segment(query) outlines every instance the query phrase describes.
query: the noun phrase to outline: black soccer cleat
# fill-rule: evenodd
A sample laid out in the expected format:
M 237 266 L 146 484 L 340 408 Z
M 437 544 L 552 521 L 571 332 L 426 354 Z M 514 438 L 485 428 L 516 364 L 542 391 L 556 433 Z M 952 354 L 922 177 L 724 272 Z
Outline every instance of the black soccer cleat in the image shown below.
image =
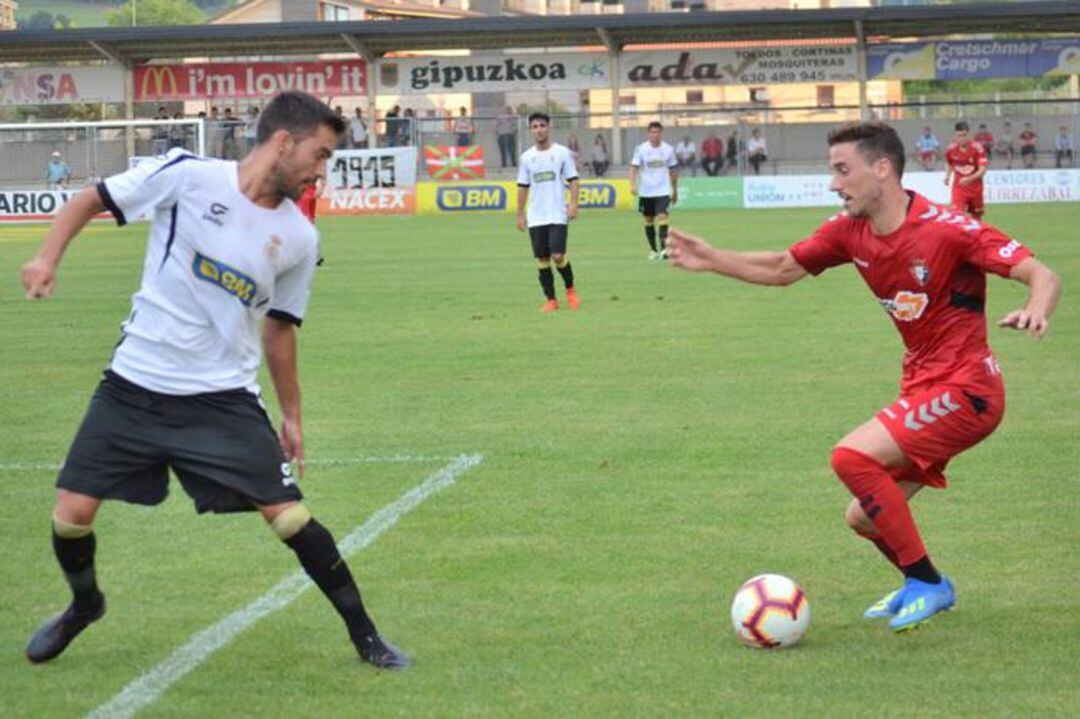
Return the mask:
M 61 654 L 72 641 L 89 625 L 103 616 L 106 608 L 103 596 L 98 606 L 86 612 L 77 612 L 73 605 L 44 623 L 32 636 L 26 648 L 26 656 L 31 663 L 40 663 L 48 661 Z
M 412 665 L 412 659 L 402 651 L 382 639 L 377 633 L 365 637 L 361 640 L 357 648 L 361 659 L 380 669 L 395 670 L 405 669 Z

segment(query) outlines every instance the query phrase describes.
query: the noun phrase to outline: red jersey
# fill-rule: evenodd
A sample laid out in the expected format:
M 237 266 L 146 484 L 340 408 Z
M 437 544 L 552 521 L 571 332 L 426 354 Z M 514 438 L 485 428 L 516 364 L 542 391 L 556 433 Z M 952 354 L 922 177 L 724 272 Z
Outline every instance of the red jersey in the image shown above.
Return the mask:
M 958 183 L 959 178 L 969 176 L 988 164 L 987 156 L 983 147 L 978 142 L 969 142 L 963 147 L 955 143 L 951 143 L 945 153 L 946 162 L 955 174 L 953 182 Z M 954 189 L 970 192 L 982 193 L 984 180 L 980 179 L 966 185 L 954 184 Z
M 307 186 L 296 203 L 301 212 L 313 223 L 315 222 L 316 206 L 316 186 L 313 184 Z
M 975 133 L 974 141 L 981 145 L 984 152 L 990 152 L 991 149 L 994 143 L 994 137 L 992 133 L 988 131 Z
M 985 314 L 986 272 L 1008 277 L 1012 267 L 1032 255 L 1027 248 L 992 227 L 933 203 L 910 191 L 911 200 L 907 216 L 899 229 L 886 236 L 875 235 L 868 220 L 839 214 L 827 221 L 809 238 L 790 247 L 791 254 L 810 273 L 816 275 L 828 268 L 852 261 L 882 307 L 890 314 L 905 344 L 901 390 L 905 396 L 934 383 L 965 378 L 973 372 L 985 373 L 982 364 L 989 355 Z

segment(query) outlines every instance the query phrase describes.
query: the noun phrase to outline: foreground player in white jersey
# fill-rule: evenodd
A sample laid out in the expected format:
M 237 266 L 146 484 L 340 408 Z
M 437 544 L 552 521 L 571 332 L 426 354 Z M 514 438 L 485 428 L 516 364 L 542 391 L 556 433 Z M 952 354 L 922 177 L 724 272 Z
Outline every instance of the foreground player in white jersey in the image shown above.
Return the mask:
M 57 480 L 58 493 L 53 515 L 53 549 L 75 597 L 70 607 L 38 628 L 27 646 L 27 657 L 36 663 L 54 659 L 84 628 L 104 615 L 106 603 L 95 578 L 93 522 L 103 499 L 116 499 L 151 506 L 165 500 L 170 467 L 200 513 L 258 510 L 339 612 L 362 659 L 381 668 L 404 668 L 411 660 L 380 638 L 365 609 L 356 585 L 329 532 L 304 507 L 289 465 L 295 458 L 302 478 L 304 463 L 295 331 L 304 316 L 318 254 L 317 233 L 293 203 L 305 188 L 319 180 L 345 126 L 328 108 L 312 96 L 292 91 L 275 97 L 260 116 L 255 147 L 242 163 L 203 159 L 179 150 L 87 188 L 62 209 L 35 258 L 21 269 L 28 299 L 48 297 L 53 292 L 57 267 L 68 244 L 94 215 L 107 208 L 120 224 L 147 214 L 152 220 L 142 282 L 109 367 L 92 399 Z M 278 436 L 259 398 L 256 374 L 261 358 L 260 337 L 283 416 Z
M 629 179 L 631 193 L 639 197 L 638 210 L 643 215 L 646 238 L 650 247 L 649 259 L 662 260 L 667 258 L 666 242 L 668 231 L 668 208 L 677 204 L 677 159 L 673 148 L 662 140 L 663 126 L 655 121 L 648 125 L 648 140 L 638 145 L 632 158 Z
M 571 309 L 578 309 L 580 301 L 574 285 L 573 271 L 566 254 L 568 222 L 578 216 L 579 177 L 571 151 L 566 147 L 550 140 L 550 116 L 540 112 L 530 115 L 529 124 L 535 145 L 522 154 L 519 164 L 517 228 L 522 232 L 528 228 L 534 255 L 539 265 L 539 280 L 546 299 L 540 311 L 550 312 L 558 309 L 551 263 L 555 264 L 565 284 L 567 302 Z M 567 185 L 569 189 L 569 203 L 567 199 Z

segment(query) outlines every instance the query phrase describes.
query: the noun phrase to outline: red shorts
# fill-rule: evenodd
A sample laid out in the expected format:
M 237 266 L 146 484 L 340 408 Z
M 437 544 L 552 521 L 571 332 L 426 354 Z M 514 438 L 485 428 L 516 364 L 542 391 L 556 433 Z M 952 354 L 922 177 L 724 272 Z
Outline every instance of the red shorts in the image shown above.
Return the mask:
M 897 480 L 918 482 L 941 489 L 947 485 L 944 469 L 951 458 L 981 441 L 994 431 L 1004 415 L 1005 405 L 1004 385 L 991 357 L 988 365 L 994 373 L 974 381 L 962 380 L 932 385 L 902 397 L 876 414 L 906 456 L 914 464 L 896 475 Z
M 954 209 L 960 212 L 976 216 L 981 216 L 985 210 L 983 192 L 981 186 L 978 190 L 973 190 L 963 186 L 954 185 L 951 196 L 951 204 Z

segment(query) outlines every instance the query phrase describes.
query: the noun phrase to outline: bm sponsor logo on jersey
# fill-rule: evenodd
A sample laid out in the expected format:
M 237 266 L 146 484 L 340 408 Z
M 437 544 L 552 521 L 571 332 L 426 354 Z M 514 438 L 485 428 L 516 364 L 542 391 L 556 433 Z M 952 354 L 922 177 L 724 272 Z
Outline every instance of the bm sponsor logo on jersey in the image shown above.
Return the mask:
M 195 255 L 192 267 L 195 276 L 220 287 L 230 294 L 234 296 L 246 306 L 250 306 L 256 294 L 256 283 L 252 278 L 226 264 L 205 256 L 197 252 Z
M 611 208 L 615 207 L 617 196 L 615 185 L 609 183 L 595 182 L 585 182 L 580 184 L 578 196 L 580 208 L 588 209 Z
M 483 185 L 464 187 L 439 187 L 436 196 L 436 203 L 439 209 L 445 211 L 498 210 L 504 210 L 507 206 L 507 192 L 504 187 L 496 185 Z

